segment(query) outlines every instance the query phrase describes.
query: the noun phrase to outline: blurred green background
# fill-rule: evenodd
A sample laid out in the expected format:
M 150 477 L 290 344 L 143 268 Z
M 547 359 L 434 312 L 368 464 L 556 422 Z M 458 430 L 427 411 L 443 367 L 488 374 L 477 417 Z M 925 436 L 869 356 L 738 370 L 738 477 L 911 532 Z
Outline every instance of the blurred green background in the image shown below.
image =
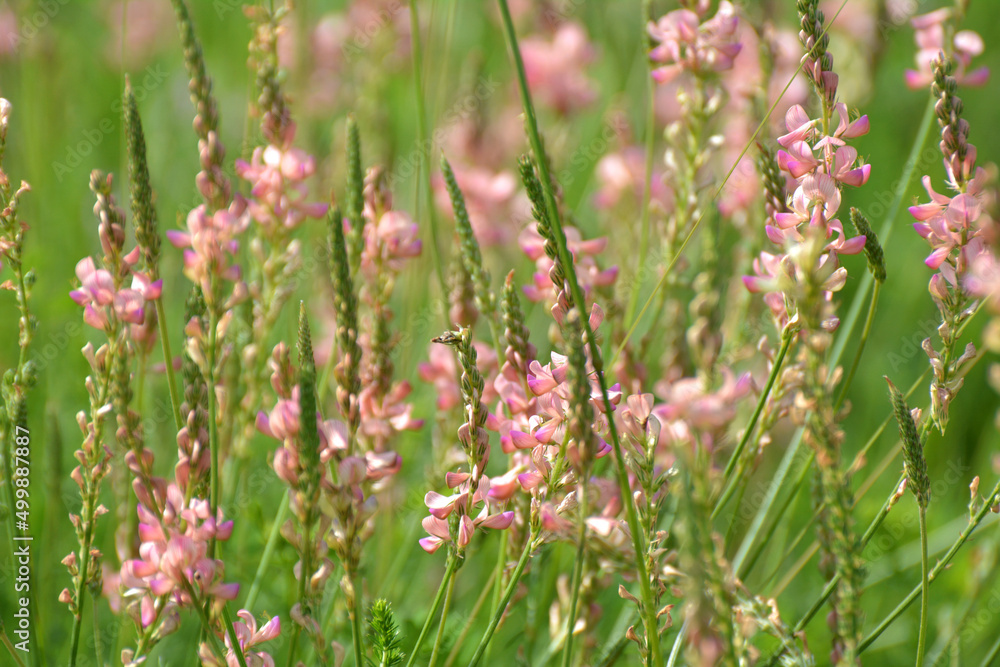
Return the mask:
M 16 19 L 17 45 L 0 50 L 0 94 L 14 104 L 3 170 L 14 180 L 28 180 L 33 191 L 23 199 L 22 218 L 28 223 L 26 264 L 38 273 L 32 305 L 39 322 L 33 349 L 42 371 L 30 401 L 37 597 L 48 665 L 63 664 L 71 616 L 55 598 L 71 580 L 59 562 L 76 544 L 67 516 L 80 502 L 69 476 L 79 436 L 74 414 L 87 405 L 83 382 L 88 367 L 78 351 L 94 332 L 83 328 L 80 309 L 69 299 L 76 261 L 99 250 L 88 182 L 91 168 L 114 172 L 119 193 L 126 174 L 119 103 L 125 72 L 131 76 L 143 116 L 161 229 L 176 227 L 196 200 L 197 144 L 180 48 L 170 2 L 129 3 L 127 12 L 142 12 L 153 26 L 122 59 L 114 3 L 92 0 L 46 0 L 3 3 Z M 883 375 L 906 388 L 928 367 L 919 342 L 932 334 L 938 317 L 927 291 L 926 245 L 914 232 L 904 207 L 923 194 L 915 177 L 884 243 L 889 275 L 864 361 L 850 392 L 851 411 L 844 421 L 847 452 L 854 454 L 890 411 Z M 872 132 L 854 144 L 873 166 L 870 183 L 844 199 L 867 212 L 878 230 L 896 189 L 928 96 L 905 88 L 902 71 L 914 62 L 913 31 L 906 22 L 878 30 L 880 56 L 872 69 L 864 48 L 835 30 L 830 48 L 841 76 L 844 102 L 870 116 Z M 407 52 L 399 55 L 376 34 L 372 44 L 359 48 L 351 77 L 331 93 L 334 101 L 323 108 L 294 107 L 300 126 L 298 141 L 321 160 L 321 192 L 340 188 L 344 113 L 358 112 L 368 162 L 398 164 L 412 155 L 416 132 L 412 73 Z M 500 94 L 485 101 L 490 113 L 508 112 L 513 93 L 507 53 L 490 3 L 446 0 L 420 3 L 425 40 L 427 98 L 437 127 L 451 102 L 483 76 L 499 81 Z M 569 144 L 587 145 L 602 132 L 610 108 L 624 109 L 640 137 L 644 121 L 645 69 L 639 0 L 562 2 L 572 19 L 584 23 L 600 54 L 590 73 L 600 89 L 600 101 L 568 120 L 543 113 L 542 128 Z M 950 543 L 962 525 L 971 477 L 977 473 L 990 488 L 997 472 L 991 459 L 1000 451 L 994 417 L 998 397 L 986 384 L 990 355 L 972 371 L 952 409 L 947 438 L 931 437 L 928 454 L 932 480 L 952 479 L 946 471 L 960 470 L 960 480 L 941 484 L 930 513 L 932 553 Z M 434 393 L 419 385 L 416 411 L 429 425 L 399 444 L 412 482 L 395 535 L 377 535 L 368 551 L 368 572 L 385 574 L 401 566 L 408 575 L 394 586 L 370 589 L 370 595 L 390 595 L 410 638 L 437 583 L 442 559 L 410 548 L 420 535 L 421 453 L 432 433 Z M 247 104 L 254 76 L 245 63 L 250 29 L 237 0 L 190 0 L 221 110 L 223 141 L 231 158 L 245 152 Z M 961 644 L 963 655 L 980 656 L 1000 629 L 1000 580 L 995 576 L 997 524 L 990 521 L 933 589 L 931 643 L 950 637 L 966 608 L 958 599 L 989 587 L 969 613 L 982 627 Z M 915 508 L 906 498 L 882 530 L 892 538 L 889 552 L 871 561 L 864 607 L 870 620 L 881 618 L 917 583 L 919 568 Z M 397 358 L 398 376 L 411 378 L 426 352 L 425 342 L 445 325 L 431 310 L 432 256 L 427 251 L 398 284 L 395 309 L 408 341 Z M 282 489 L 265 466 L 246 480 L 230 554 L 259 554 Z M 994 79 L 985 87 L 961 92 L 981 165 L 1000 155 L 1000 133 L 994 132 L 999 89 Z M 590 235 L 615 234 L 614 225 L 636 225 L 634 220 L 608 220 L 592 207 L 594 155 L 566 192 L 578 224 Z M 911 658 L 918 616 L 914 606 L 867 653 L 871 664 L 903 664 Z M 295 48 L 301 63 L 309 61 L 308 27 L 350 3 L 296 0 Z M 822 585 L 813 562 L 778 600 L 786 620 L 798 619 Z M 974 0 L 965 25 L 986 32 L 986 54 L 977 61 L 1000 73 L 1000 48 L 990 41 L 989 28 L 1000 24 L 1000 4 Z M 180 253 L 165 245 L 163 270 L 168 315 L 179 321 L 186 285 L 180 271 Z M 16 363 L 16 309 L 12 292 L 0 291 L 0 368 Z M 275 561 L 275 590 L 265 590 L 259 609 L 280 608 L 295 554 L 283 545 Z M 895 462 L 857 507 L 858 524 L 866 527 L 899 472 Z M 495 277 L 517 267 L 520 283 L 527 282 L 530 264 L 513 247 L 488 253 Z M 176 449 L 166 422 L 153 420 L 146 437 L 163 465 Z M 745 3 L 749 13 L 770 12 L 774 22 L 792 25 L 794 2 Z M 0 611 L 12 609 L 11 571 L 6 549 L 0 550 Z M 287 73 L 295 101 L 308 100 L 315 84 L 302 66 Z M 943 180 L 934 126 L 922 152 L 931 156 L 917 172 Z M 762 489 L 785 444 L 777 437 L 747 496 Z M 246 582 L 253 578 L 257 558 L 232 558 L 226 578 Z M 417 183 L 412 175 L 398 180 L 397 207 L 413 211 Z M 820 663 L 826 662 L 825 626 L 821 613 L 808 630 Z M 147 411 L 168 400 L 162 376 L 153 375 L 146 391 Z M 788 525 L 798 527 L 811 515 L 808 491 L 791 506 Z M 865 260 L 847 259 L 851 280 L 840 297 L 847 308 Z M 896 442 L 891 423 L 869 457 L 873 467 Z M 632 247 L 612 243 L 615 262 L 629 267 Z M 468 609 L 479 592 L 459 587 L 459 604 Z M 541 340 L 546 315 L 537 307 L 530 318 Z M 978 343 L 985 313 L 968 329 L 967 339 Z M 404 540 L 411 561 L 394 559 L 394 544 Z M 566 567 L 571 553 L 557 550 L 546 556 Z M 306 278 L 302 298 L 323 298 Z M 113 553 L 109 522 L 102 537 L 105 553 Z M 923 385 L 910 403 L 926 405 Z M 193 639 L 194 623 L 187 623 L 181 638 Z M 758 569 L 769 573 L 777 564 L 772 557 Z M 161 652 L 165 665 L 186 663 Z M 672 3 L 654 2 L 658 12 L 673 8 Z M 938 3 L 920 2 L 920 12 L 936 8 Z M 102 600 L 102 624 L 112 619 Z M 321 238 L 319 227 L 303 235 Z M 260 441 L 261 458 L 271 445 Z M 449 30 L 450 6 L 457 7 Z

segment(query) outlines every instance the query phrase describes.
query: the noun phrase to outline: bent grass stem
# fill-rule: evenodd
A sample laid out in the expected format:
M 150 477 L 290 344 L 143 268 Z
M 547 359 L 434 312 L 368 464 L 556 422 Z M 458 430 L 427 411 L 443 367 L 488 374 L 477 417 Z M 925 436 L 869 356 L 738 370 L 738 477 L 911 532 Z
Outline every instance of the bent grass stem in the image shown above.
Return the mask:
M 938 575 L 947 567 L 951 560 L 987 515 L 1000 496 L 1000 483 L 999 481 L 990 494 L 946 553 L 929 572 L 926 578 L 927 585 L 935 580 Z M 924 584 L 915 587 L 899 604 L 862 642 L 859 647 L 859 653 L 867 649 L 909 606 L 920 595 Z
M 566 272 L 567 280 L 574 302 L 584 308 L 586 300 L 577 278 L 573 257 L 568 249 L 546 156 L 543 148 L 515 29 L 506 0 L 498 0 L 508 48 L 516 69 L 518 86 L 525 115 L 525 124 L 530 144 L 536 159 L 543 195 L 560 261 Z M 652 659 L 657 664 L 662 663 L 659 641 L 659 633 L 653 594 L 645 563 L 641 556 L 644 552 L 638 517 L 632 494 L 615 420 L 608 420 L 608 428 L 614 451 L 618 484 L 626 509 L 626 516 L 636 558 L 636 575 L 640 585 L 645 629 Z M 585 337 L 597 378 L 605 413 L 610 414 L 613 410 L 604 373 L 601 353 L 588 318 L 581 318 Z

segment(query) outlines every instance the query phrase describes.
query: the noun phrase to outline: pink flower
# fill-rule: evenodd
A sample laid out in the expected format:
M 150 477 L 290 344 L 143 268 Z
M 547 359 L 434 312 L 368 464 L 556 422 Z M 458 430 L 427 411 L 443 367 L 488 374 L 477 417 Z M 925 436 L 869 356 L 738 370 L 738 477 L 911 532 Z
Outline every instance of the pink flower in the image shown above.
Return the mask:
M 431 344 L 429 351 L 429 360 L 419 364 L 418 371 L 421 379 L 425 382 L 433 383 L 437 396 L 436 406 L 439 411 L 448 411 L 461 403 L 461 391 L 458 383 L 459 373 L 455 360 L 455 356 L 446 346 Z M 486 379 L 482 401 L 487 404 L 493 403 L 499 396 L 490 378 L 497 373 L 497 362 L 496 353 L 492 346 L 479 342 L 473 342 L 477 355 L 477 367 Z
M 233 628 L 241 653 L 244 657 L 247 667 L 274 667 L 275 663 L 272 657 L 266 652 L 250 650 L 258 645 L 276 638 L 280 633 L 280 618 L 276 616 L 258 629 L 256 619 L 248 610 L 241 610 L 236 613 L 241 620 L 233 622 Z M 232 644 L 230 633 L 224 631 L 223 635 L 226 651 L 224 662 L 220 662 L 211 648 L 207 643 L 202 643 L 199 648 L 199 655 L 203 664 L 209 667 L 239 667 L 239 659 Z
M 716 73 L 730 69 L 736 56 L 742 47 L 736 38 L 738 23 L 734 6 L 726 0 L 721 0 L 716 16 L 704 22 L 697 12 L 687 9 L 680 9 L 670 12 L 655 23 L 650 23 L 648 30 L 652 38 L 660 44 L 649 53 L 651 59 L 664 65 L 654 70 L 652 75 L 658 83 L 669 83 L 685 71 L 697 74 Z
M 249 211 L 255 220 L 265 226 L 276 225 L 290 229 L 296 227 L 307 218 L 322 218 L 327 212 L 327 204 L 307 202 L 308 190 L 305 181 L 315 173 L 315 159 L 300 149 L 291 147 L 295 131 L 294 122 L 286 132 L 281 146 L 273 145 L 255 148 L 249 164 L 242 160 L 236 160 L 236 173 L 253 184 L 251 194 L 253 198 L 249 203 Z
M 124 562 L 121 571 L 122 585 L 130 590 L 127 595 L 143 596 L 143 618 L 152 621 L 151 597 L 167 595 L 179 606 L 192 605 L 191 590 L 198 595 L 199 603 L 204 603 L 206 597 L 214 601 L 235 599 L 240 584 L 223 582 L 222 562 L 208 557 L 208 545 L 211 540 L 228 540 L 232 533 L 232 521 L 222 522 L 221 509 L 212 517 L 208 501 L 196 498 L 186 502 L 184 492 L 175 485 L 165 486 L 160 479 L 161 484 L 155 485 L 153 499 L 144 489 L 140 496 L 137 510 L 139 517 L 140 558 Z M 157 513 L 149 509 L 148 503 L 161 508 Z M 133 459 L 130 467 L 136 467 Z
M 359 398 L 359 407 L 361 415 L 361 424 L 360 433 L 372 441 L 376 451 L 381 451 L 394 433 L 406 430 L 419 430 L 423 425 L 423 420 L 414 419 L 412 415 L 413 406 L 405 401 L 413 389 L 408 382 L 404 381 L 393 385 L 384 397 L 379 398 L 373 385 L 363 388 Z
M 674 422 L 680 420 L 686 422 L 692 429 L 711 432 L 726 428 L 735 417 L 739 399 L 751 394 L 752 386 L 751 374 L 745 373 L 737 379 L 729 369 L 722 368 L 723 385 L 715 391 L 708 390 L 701 378 L 687 378 L 673 382 L 662 381 L 657 389 L 658 393 L 666 397 L 666 402 L 653 408 L 652 413 L 662 422 Z
M 395 272 L 401 270 L 406 259 L 420 256 L 423 242 L 418 238 L 419 227 L 406 212 L 390 210 L 382 214 L 377 225 L 366 225 L 366 242 L 362 257 L 362 269 L 369 273 L 374 272 L 382 262 Z
M 487 247 L 507 242 L 517 229 L 518 220 L 514 210 L 521 203 L 522 198 L 519 194 L 517 179 L 508 171 L 495 172 L 479 167 L 463 167 L 459 165 L 453 165 L 456 180 L 463 193 L 470 220 L 476 237 L 481 246 Z M 443 178 L 439 175 L 435 175 L 434 182 L 435 199 L 437 206 L 451 216 L 453 211 Z
M 221 209 L 209 215 L 204 204 L 193 209 L 187 216 L 187 231 L 169 230 L 165 233 L 169 241 L 176 247 L 184 250 L 184 273 L 192 281 L 202 287 L 206 294 L 210 293 L 210 277 L 215 276 L 230 281 L 238 281 L 241 275 L 240 269 L 232 261 L 239 247 L 236 237 L 246 229 L 249 223 L 245 202 L 238 198 L 228 209 Z
M 594 258 L 607 246 L 607 237 L 588 240 L 583 240 L 579 230 L 571 226 L 564 226 L 568 248 L 573 256 L 577 274 L 580 285 L 588 295 L 596 288 L 613 285 L 617 277 L 618 271 L 617 267 L 601 269 Z M 522 231 L 518 239 L 522 249 L 529 258 L 535 261 L 537 270 L 533 277 L 533 284 L 525 286 L 523 290 L 528 299 L 535 302 L 547 299 L 555 300 L 557 293 L 549 274 L 554 262 L 545 254 L 545 240 L 537 230 L 537 223 L 532 223 Z
M 603 209 L 612 208 L 624 200 L 635 206 L 641 204 L 645 189 L 645 148 L 637 146 L 630 146 L 619 152 L 606 155 L 597 163 L 597 177 L 600 187 L 594 198 L 595 206 Z M 665 183 L 663 170 L 654 169 L 651 181 L 651 200 L 662 206 L 668 211 L 673 201 L 672 193 Z
M 520 41 L 520 48 L 528 84 L 534 97 L 539 103 L 565 114 L 592 103 L 598 97 L 592 82 L 585 72 L 585 68 L 595 60 L 595 49 L 590 43 L 584 28 L 577 23 L 567 22 L 559 26 L 550 42 L 537 37 L 529 37 Z
M 104 269 L 97 269 L 92 258 L 87 257 L 79 261 L 76 267 L 76 274 L 81 284 L 79 289 L 70 292 L 70 297 L 79 305 L 84 307 L 84 322 L 98 329 L 106 329 L 109 324 L 109 317 L 112 313 L 120 321 L 132 324 L 143 324 L 145 301 L 158 299 L 162 289 L 162 280 L 151 283 L 144 275 L 134 274 L 132 287 L 115 290 L 114 280 L 110 272 Z
M 945 43 L 945 23 L 951 18 L 952 12 L 950 8 L 943 8 L 914 18 L 910 21 L 915 30 L 915 40 L 919 50 L 915 57 L 918 70 L 906 70 L 905 79 L 907 86 L 914 90 L 928 87 L 934 80 L 934 64 L 941 53 L 949 51 Z M 983 41 L 979 34 L 969 29 L 955 33 L 952 44 L 951 55 L 957 66 L 953 75 L 960 86 L 976 87 L 984 85 L 989 77 L 989 69 L 985 66 L 972 71 L 967 71 L 972 59 L 982 53 L 984 49 Z

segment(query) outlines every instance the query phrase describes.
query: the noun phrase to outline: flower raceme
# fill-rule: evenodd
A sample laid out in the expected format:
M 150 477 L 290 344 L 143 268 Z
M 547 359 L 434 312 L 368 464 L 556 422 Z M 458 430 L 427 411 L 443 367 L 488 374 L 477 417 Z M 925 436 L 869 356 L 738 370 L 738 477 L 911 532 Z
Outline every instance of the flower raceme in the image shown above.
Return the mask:
M 100 330 L 106 329 L 112 315 L 122 322 L 133 324 L 143 324 L 145 317 L 145 303 L 159 298 L 162 288 L 162 280 L 151 282 L 143 273 L 132 273 L 132 287 L 115 289 L 115 280 L 107 269 L 98 269 L 92 257 L 85 257 L 76 265 L 76 275 L 80 282 L 80 288 L 70 292 L 70 296 L 76 303 L 84 308 L 84 321 L 91 326 Z M 133 266 L 138 259 L 138 248 L 124 258 L 129 267 Z
M 186 221 L 187 231 L 169 230 L 165 233 L 169 241 L 176 247 L 184 250 L 184 274 L 202 289 L 206 295 L 211 294 L 211 277 L 215 276 L 232 282 L 239 281 L 241 277 L 240 267 L 232 261 L 240 247 L 237 238 L 247 228 L 250 221 L 245 200 L 237 198 L 230 207 L 210 213 L 203 203 L 189 213 Z
M 328 204 L 307 202 L 308 190 L 306 180 L 316 172 L 316 160 L 301 149 L 292 147 L 295 131 L 295 123 L 290 123 L 283 134 L 281 144 L 255 148 L 250 163 L 240 160 L 236 160 L 236 172 L 242 178 L 252 183 L 251 200 L 248 205 L 249 214 L 259 223 L 267 227 L 278 225 L 288 230 L 297 227 L 307 218 L 322 218 L 327 212 Z
M 870 177 L 870 165 L 859 163 L 857 151 L 845 141 L 867 134 L 870 126 L 866 115 L 851 121 L 845 104 L 837 102 L 832 109 L 838 123 L 831 133 L 825 133 L 821 119 L 811 119 L 800 105 L 791 106 L 785 117 L 787 132 L 777 140 L 782 147 L 777 154 L 778 167 L 790 175 L 797 183 L 786 212 L 776 212 L 765 227 L 767 237 L 784 251 L 777 254 L 763 252 L 754 262 L 755 276 L 744 276 L 743 281 L 750 292 L 766 292 L 765 301 L 778 321 L 785 323 L 789 320 L 788 302 L 797 303 L 810 298 L 814 286 L 827 295 L 842 288 L 846 280 L 846 270 L 838 264 L 837 255 L 863 252 L 866 240 L 864 236 L 847 237 L 843 225 L 836 217 L 841 204 L 841 188 L 845 185 L 857 187 L 864 185 Z M 835 318 L 823 322 L 828 328 L 836 325 Z
M 206 597 L 216 601 L 236 599 L 240 584 L 222 582 L 223 566 L 221 561 L 208 556 L 209 541 L 214 540 L 228 540 L 232 533 L 233 521 L 222 521 L 221 509 L 213 517 L 207 500 L 196 498 L 186 500 L 183 492 L 174 484 L 167 486 L 158 479 L 152 496 L 147 492 L 140 493 L 138 534 L 140 539 L 139 558 L 124 562 L 121 569 L 121 583 L 126 588 L 125 599 L 139 597 L 140 624 L 145 628 L 155 621 L 157 611 L 155 598 L 169 596 L 168 603 L 180 607 L 203 603 Z M 192 590 L 198 597 L 197 601 L 191 598 Z
M 588 39 L 586 32 L 578 23 L 566 22 L 559 26 L 550 42 L 538 37 L 525 38 L 520 44 L 528 84 L 534 96 L 542 103 L 564 114 L 589 105 L 598 98 L 593 84 L 584 69 L 595 60 L 595 49 Z
M 910 21 L 915 31 L 915 38 L 918 48 L 916 56 L 917 70 L 907 70 L 905 74 L 906 85 L 913 90 L 925 89 L 934 81 L 934 65 L 942 52 L 950 54 L 956 63 L 955 78 L 958 84 L 962 86 L 975 87 L 985 85 L 989 77 L 988 67 L 982 67 L 969 71 L 971 60 L 983 52 L 984 44 L 980 35 L 974 31 L 964 30 L 955 33 L 949 45 L 946 39 L 946 25 L 953 13 L 950 8 L 942 8 L 935 11 L 915 17 Z
M 264 625 L 258 628 L 257 621 L 249 611 L 242 609 L 236 613 L 241 620 L 233 622 L 233 627 L 241 653 L 248 667 L 275 667 L 275 662 L 270 655 L 262 651 L 251 651 L 250 649 L 275 638 L 280 634 L 281 628 L 280 618 L 276 616 L 267 621 Z M 212 652 L 207 644 L 202 644 L 199 655 L 204 665 L 211 667 L 240 667 L 239 659 L 234 649 L 230 636 L 227 632 L 224 637 L 226 651 L 225 662 L 220 662 Z
M 726 0 L 722 0 L 715 16 L 703 22 L 702 17 L 708 10 L 708 2 L 698 2 L 695 10 L 687 9 L 674 10 L 648 26 L 649 35 L 659 44 L 650 53 L 651 59 L 663 64 L 652 72 L 653 76 L 658 83 L 667 83 L 674 80 L 684 72 L 720 72 L 730 69 L 743 46 L 737 41 L 738 20 L 734 6 Z
M 594 289 L 613 285 L 618 275 L 618 266 L 613 266 L 602 270 L 595 259 L 607 247 L 607 237 L 584 240 L 579 230 L 571 226 L 564 226 L 568 249 L 572 253 L 578 279 L 585 293 L 589 295 Z M 528 299 L 535 302 L 551 299 L 555 300 L 557 291 L 550 276 L 554 261 L 546 254 L 544 237 L 538 232 L 537 223 L 532 223 L 521 232 L 519 242 L 522 250 L 531 260 L 535 261 L 537 270 L 534 275 L 532 284 L 524 286 L 523 291 Z

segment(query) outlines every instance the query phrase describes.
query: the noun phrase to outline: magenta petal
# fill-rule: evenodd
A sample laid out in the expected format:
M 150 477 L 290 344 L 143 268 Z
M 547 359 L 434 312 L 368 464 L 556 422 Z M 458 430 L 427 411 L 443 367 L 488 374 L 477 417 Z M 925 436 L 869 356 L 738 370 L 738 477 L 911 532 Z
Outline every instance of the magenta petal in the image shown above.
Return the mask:
M 838 250 L 837 249 L 838 254 L 843 254 L 852 255 L 861 252 L 864 248 L 866 240 L 866 236 L 862 235 L 850 239 L 843 242 Z
M 477 522 L 480 525 L 487 528 L 496 529 L 505 529 L 509 527 L 513 521 L 514 515 L 512 511 L 508 511 L 498 514 L 489 516 Z
M 436 552 L 444 543 L 443 541 L 436 537 L 425 537 L 417 541 L 425 551 L 432 554 Z
M 513 444 L 517 449 L 531 449 L 539 444 L 538 440 L 530 434 L 519 431 L 513 430 L 510 433 L 510 437 Z
M 222 583 L 213 587 L 212 591 L 216 597 L 226 600 L 234 600 L 238 595 L 240 587 L 240 583 Z

